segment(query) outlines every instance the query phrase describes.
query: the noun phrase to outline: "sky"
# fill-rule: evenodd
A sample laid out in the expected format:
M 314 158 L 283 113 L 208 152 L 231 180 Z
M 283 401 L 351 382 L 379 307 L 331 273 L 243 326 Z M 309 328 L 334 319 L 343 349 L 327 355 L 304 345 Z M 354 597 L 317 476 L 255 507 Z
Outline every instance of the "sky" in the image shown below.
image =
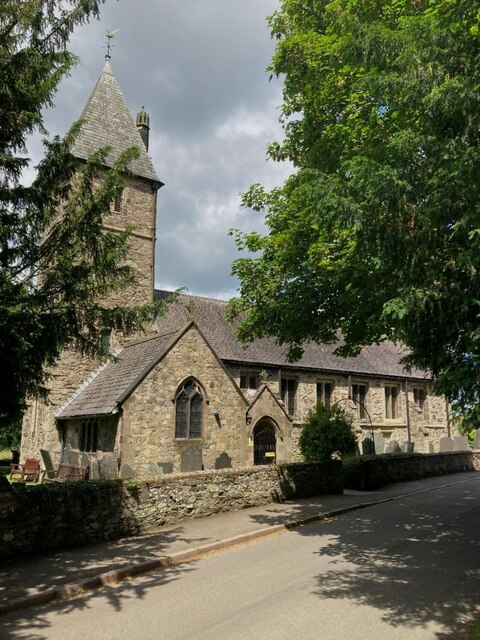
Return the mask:
M 227 299 L 235 294 L 238 283 L 230 274 L 232 260 L 241 256 L 228 232 L 232 228 L 263 231 L 263 215 L 241 207 L 239 194 L 258 181 L 268 188 L 282 183 L 291 171 L 291 166 L 267 160 L 266 147 L 269 142 L 282 139 L 282 131 L 278 121 L 282 87 L 281 79 L 270 80 L 267 70 L 276 44 L 271 40 L 266 17 L 279 8 L 280 0 L 126 0 L 108 0 L 101 10 L 100 20 L 78 28 L 70 40 L 70 49 L 81 58 L 71 75 L 63 81 L 54 99 L 55 107 L 45 112 L 45 122 L 50 135 L 63 134 L 79 116 L 103 68 L 105 52 L 105 30 L 119 30 L 113 44 L 111 66 L 133 115 L 144 105 L 150 116 L 150 153 L 160 179 L 166 184 L 158 193 L 155 284 L 157 288 L 172 289 L 184 287 L 192 294 Z M 40 160 L 42 147 L 40 137 L 36 136 L 30 141 L 29 152 L 34 162 Z

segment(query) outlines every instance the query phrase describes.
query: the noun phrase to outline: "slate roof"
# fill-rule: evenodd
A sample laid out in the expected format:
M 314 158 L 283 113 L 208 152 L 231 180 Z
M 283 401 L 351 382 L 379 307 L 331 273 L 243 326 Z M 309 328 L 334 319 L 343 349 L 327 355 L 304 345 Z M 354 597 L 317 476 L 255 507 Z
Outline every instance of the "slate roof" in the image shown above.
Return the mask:
M 139 157 L 130 163 L 130 169 L 134 175 L 162 184 L 155 170 L 153 163 L 143 142 L 115 76 L 112 71 L 108 62 L 106 62 L 98 81 L 83 110 L 81 117 L 85 122 L 72 148 L 73 155 L 82 159 L 86 159 L 101 147 L 110 146 L 112 149 L 107 159 L 107 165 L 111 166 L 121 153 L 130 147 L 137 147 L 140 153 Z
M 156 321 L 159 332 L 176 331 L 188 321 L 193 306 L 193 319 L 220 359 L 225 362 L 238 364 L 271 367 L 294 370 L 302 369 L 323 372 L 341 372 L 391 378 L 414 379 L 429 379 L 427 372 L 415 369 L 408 373 L 400 363 L 400 359 L 408 353 L 405 346 L 386 341 L 380 344 L 365 347 L 357 357 L 342 358 L 333 354 L 337 344 L 326 345 L 310 342 L 306 344 L 302 358 L 294 364 L 288 363 L 285 356 L 286 348 L 278 345 L 273 338 L 257 339 L 245 348 L 235 339 L 233 326 L 226 323 L 224 317 L 226 305 L 225 301 L 183 294 L 179 296 L 178 301 L 167 306 L 166 314 Z M 157 299 L 163 297 L 166 292 L 156 290 Z
M 156 336 L 133 343 L 127 346 L 118 354 L 116 362 L 110 362 L 98 369 L 89 381 L 81 387 L 69 402 L 61 408 L 57 414 L 57 418 L 61 419 L 90 416 L 109 415 L 117 412 L 119 405 L 164 355 L 176 338 L 178 332 Z

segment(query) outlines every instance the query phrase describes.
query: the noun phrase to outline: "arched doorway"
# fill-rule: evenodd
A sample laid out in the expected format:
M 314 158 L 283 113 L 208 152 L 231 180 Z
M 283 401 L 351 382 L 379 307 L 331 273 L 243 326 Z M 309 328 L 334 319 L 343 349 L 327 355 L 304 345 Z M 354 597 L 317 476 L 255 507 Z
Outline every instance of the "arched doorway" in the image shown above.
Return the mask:
M 255 427 L 253 432 L 254 450 L 254 465 L 263 465 L 276 463 L 276 441 L 275 428 L 271 421 L 263 418 Z

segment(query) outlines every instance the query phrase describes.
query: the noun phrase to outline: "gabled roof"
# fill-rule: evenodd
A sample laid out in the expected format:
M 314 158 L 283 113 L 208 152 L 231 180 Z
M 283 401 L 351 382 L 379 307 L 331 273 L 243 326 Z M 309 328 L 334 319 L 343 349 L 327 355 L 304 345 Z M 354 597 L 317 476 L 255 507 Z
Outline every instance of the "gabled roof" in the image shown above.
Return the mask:
M 285 371 L 301 369 L 327 373 L 349 373 L 360 376 L 364 375 L 382 377 L 423 380 L 429 378 L 428 373 L 414 368 L 410 373 L 405 370 L 399 361 L 408 353 L 405 346 L 386 341 L 380 344 L 365 347 L 358 356 L 345 358 L 334 355 L 337 344 L 326 345 L 310 342 L 305 344 L 304 354 L 300 360 L 293 364 L 287 361 L 285 355 L 286 349 L 276 343 L 273 338 L 258 339 L 244 347 L 235 338 L 233 326 L 226 323 L 225 318 L 226 301 L 182 294 L 178 297 L 177 301 L 167 306 L 166 313 L 156 321 L 159 332 L 174 331 L 186 323 L 192 312 L 195 322 L 220 359 L 226 362 L 243 366 L 268 367 L 280 368 Z M 157 300 L 167 294 L 162 291 L 155 291 Z
M 121 153 L 131 147 L 137 147 L 140 153 L 139 157 L 130 163 L 130 169 L 134 175 L 162 184 L 158 177 L 151 159 L 144 144 L 116 79 L 108 62 L 106 62 L 98 81 L 80 117 L 85 121 L 77 138 L 72 148 L 73 155 L 81 159 L 85 159 L 102 147 L 111 146 L 111 151 L 107 159 L 107 165 L 111 166 Z
M 285 407 L 284 403 L 280 399 L 272 390 L 267 384 L 262 384 L 256 391 L 254 395 L 250 400 L 250 404 L 247 411 L 247 415 L 248 415 L 262 395 L 266 394 L 270 395 L 278 406 L 281 411 L 286 417 L 289 421 L 293 422 L 293 418 L 285 411 Z
M 117 356 L 116 361 L 102 365 L 82 389 L 77 392 L 66 405 L 61 408 L 56 417 L 62 419 L 77 417 L 111 415 L 117 412 L 120 404 L 159 361 L 184 331 L 159 335 L 138 341 L 126 346 Z

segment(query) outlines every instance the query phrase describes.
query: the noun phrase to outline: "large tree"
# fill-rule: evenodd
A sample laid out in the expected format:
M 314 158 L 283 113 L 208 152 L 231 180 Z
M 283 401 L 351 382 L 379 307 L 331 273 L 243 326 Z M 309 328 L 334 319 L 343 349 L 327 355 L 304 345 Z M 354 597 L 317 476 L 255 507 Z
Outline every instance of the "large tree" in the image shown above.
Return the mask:
M 285 139 L 268 147 L 273 160 L 291 160 L 296 172 L 280 187 L 269 192 L 254 184 L 244 196 L 244 205 L 266 212 L 267 236 L 237 234 L 238 247 L 260 254 L 236 260 L 232 271 L 240 278 L 240 297 L 231 303 L 231 315 L 244 313 L 238 334 L 244 341 L 269 334 L 288 346 L 291 358 L 296 359 L 305 340 L 334 342 L 341 332 L 346 343 L 340 353 L 355 353 L 362 346 L 388 339 L 403 341 L 412 351 L 407 363 L 431 370 L 441 391 L 468 407 L 477 402 L 480 378 L 480 13 L 477 0 L 285 0 L 269 22 L 277 44 L 270 72 L 284 77 L 282 116 Z
M 139 328 L 145 320 L 152 320 L 153 305 L 134 309 L 104 306 L 99 301 L 131 281 L 133 274 L 124 261 L 128 247 L 128 233 L 112 233 L 102 230 L 102 218 L 121 189 L 129 161 L 138 153 L 134 148 L 122 155 L 110 171 L 103 167 L 108 149 L 101 150 L 86 162 L 81 163 L 73 158 L 69 150 L 81 123 L 75 125 L 65 138 L 45 142 L 45 156 L 37 168 L 33 185 L 22 185 L 22 173 L 29 162 L 26 152 L 27 137 L 38 129 L 44 133 L 42 110 L 50 105 L 59 83 L 75 62 L 75 58 L 66 48 L 70 34 L 76 26 L 98 16 L 99 6 L 103 0 L 4 0 L 0 4 L 0 370 L 2 374 L 0 389 L 0 425 L 6 426 L 21 413 L 25 395 L 45 393 L 46 372 L 66 345 L 71 345 L 90 355 L 105 355 L 105 342 L 99 339 L 103 330 L 115 330 L 128 333 Z

